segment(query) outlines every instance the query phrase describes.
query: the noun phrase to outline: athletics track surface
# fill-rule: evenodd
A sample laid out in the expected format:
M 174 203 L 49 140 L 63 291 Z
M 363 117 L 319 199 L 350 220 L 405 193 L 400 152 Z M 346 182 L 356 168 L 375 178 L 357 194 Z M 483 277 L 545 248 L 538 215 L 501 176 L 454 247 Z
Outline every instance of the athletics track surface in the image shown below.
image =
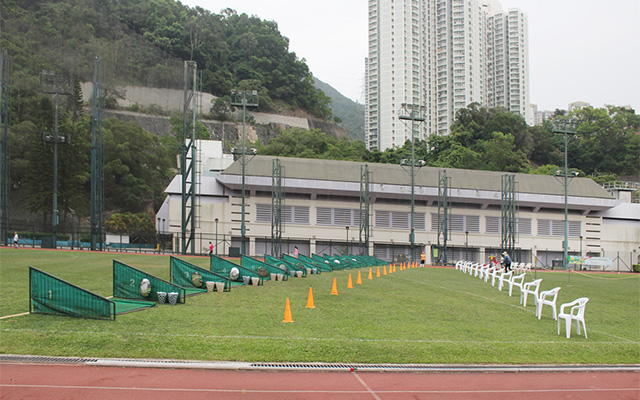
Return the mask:
M 345 368 L 345 372 L 307 371 L 286 371 L 154 368 L 74 365 L 43 363 L 0 362 L 0 396 L 1 400 L 22 399 L 89 399 L 93 400 L 132 399 L 138 400 L 181 399 L 197 400 L 202 399 L 249 399 L 271 400 L 278 399 L 335 400 L 464 399 L 542 399 L 546 400 L 563 399 L 599 400 L 604 399 L 640 399 L 640 368 L 618 372 L 595 371 L 549 372 L 482 372 L 472 373 L 372 372 L 351 371 Z

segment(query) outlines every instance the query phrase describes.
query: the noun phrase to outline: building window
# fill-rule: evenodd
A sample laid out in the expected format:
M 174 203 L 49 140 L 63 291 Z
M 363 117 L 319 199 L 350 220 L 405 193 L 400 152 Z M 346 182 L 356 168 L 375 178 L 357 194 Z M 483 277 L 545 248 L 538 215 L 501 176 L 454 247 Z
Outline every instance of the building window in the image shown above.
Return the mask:
M 317 225 L 328 226 L 339 226 L 343 227 L 348 226 L 359 226 L 360 220 L 360 210 L 358 209 L 330 208 L 326 207 L 318 207 L 316 211 L 317 215 L 316 221 Z
M 411 229 L 411 212 L 387 211 L 380 210 L 375 212 L 375 224 L 376 228 L 399 229 Z M 416 230 L 425 230 L 425 213 L 414 213 L 414 226 Z
M 282 210 L 284 222 L 286 224 L 309 225 L 309 206 L 303 206 L 285 205 Z M 256 204 L 256 223 L 272 223 L 272 208 L 271 204 Z
M 560 220 L 538 219 L 538 236 L 547 236 L 564 237 L 564 220 Z M 581 221 L 568 221 L 568 236 L 571 238 L 577 238 L 581 236 Z

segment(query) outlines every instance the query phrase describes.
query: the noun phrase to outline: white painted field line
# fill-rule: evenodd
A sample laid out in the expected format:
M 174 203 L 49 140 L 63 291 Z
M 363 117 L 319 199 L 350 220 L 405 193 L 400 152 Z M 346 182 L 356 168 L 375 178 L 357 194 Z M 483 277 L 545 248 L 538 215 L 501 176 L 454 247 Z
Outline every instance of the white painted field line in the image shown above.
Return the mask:
M 437 340 L 415 339 L 410 340 L 404 339 L 377 339 L 355 338 L 315 337 L 290 337 L 268 336 L 238 335 L 209 335 L 187 334 L 158 333 L 154 332 L 109 332 L 99 331 L 51 330 L 17 329 L 6 328 L 0 330 L 0 332 L 33 332 L 53 334 L 87 334 L 120 335 L 125 334 L 128 336 L 153 336 L 187 338 L 223 339 L 264 340 L 291 340 L 341 342 L 381 342 L 404 343 L 412 343 L 416 344 L 425 343 L 475 344 L 473 345 L 484 344 L 555 344 L 578 345 L 582 346 L 593 344 L 620 344 L 617 341 L 613 342 L 591 341 L 587 342 L 567 341 L 562 336 L 562 340 L 554 341 L 508 341 L 504 340 L 484 341 Z M 629 341 L 633 344 L 640 344 L 640 342 Z

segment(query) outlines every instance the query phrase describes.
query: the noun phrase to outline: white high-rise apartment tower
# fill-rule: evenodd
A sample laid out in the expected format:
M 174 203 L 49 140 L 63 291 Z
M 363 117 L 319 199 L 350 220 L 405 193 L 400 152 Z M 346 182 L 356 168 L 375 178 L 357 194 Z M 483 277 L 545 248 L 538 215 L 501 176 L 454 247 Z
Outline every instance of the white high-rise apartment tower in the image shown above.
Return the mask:
M 526 16 L 520 10 L 511 10 L 505 15 L 496 0 L 369 0 L 369 56 L 365 61 L 365 127 L 367 148 L 383 150 L 402 145 L 411 138 L 411 127 L 397 118 L 403 103 L 417 104 L 426 107 L 425 121 L 419 124 L 418 139 L 424 139 L 431 134 L 446 135 L 457 111 L 473 102 L 490 107 L 500 106 L 523 115 L 529 120 L 528 52 Z

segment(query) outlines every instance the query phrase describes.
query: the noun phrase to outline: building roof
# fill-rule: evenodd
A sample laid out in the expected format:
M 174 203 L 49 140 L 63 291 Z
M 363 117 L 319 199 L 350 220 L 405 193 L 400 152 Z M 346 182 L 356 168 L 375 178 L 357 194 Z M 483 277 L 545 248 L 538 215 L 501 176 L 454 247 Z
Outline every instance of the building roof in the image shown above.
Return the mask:
M 367 165 L 370 172 L 370 193 L 375 197 L 401 198 L 410 195 L 410 168 L 399 165 L 327 160 L 264 156 L 257 155 L 253 157 L 248 156 L 245 168 L 245 182 L 249 190 L 263 190 L 270 191 L 274 159 L 279 159 L 283 169 L 283 189 L 287 192 L 294 192 L 318 194 L 330 192 L 335 195 L 352 196 L 359 196 L 362 166 Z M 504 172 L 468 170 L 448 168 L 423 167 L 416 170 L 415 181 L 416 188 L 415 193 L 417 200 L 437 200 L 440 174 L 445 172 L 450 181 L 450 200 L 458 202 L 481 203 L 487 205 L 492 203 L 500 205 Z M 564 206 L 564 188 L 563 179 L 551 176 L 523 174 L 515 174 L 519 206 L 530 206 L 535 208 Z M 591 179 L 585 178 L 574 178 L 569 181 L 568 200 L 570 208 L 585 211 L 601 211 L 613 207 L 616 203 L 612 195 Z M 220 183 L 232 189 L 239 189 L 241 184 L 241 163 L 238 159 L 217 178 Z

